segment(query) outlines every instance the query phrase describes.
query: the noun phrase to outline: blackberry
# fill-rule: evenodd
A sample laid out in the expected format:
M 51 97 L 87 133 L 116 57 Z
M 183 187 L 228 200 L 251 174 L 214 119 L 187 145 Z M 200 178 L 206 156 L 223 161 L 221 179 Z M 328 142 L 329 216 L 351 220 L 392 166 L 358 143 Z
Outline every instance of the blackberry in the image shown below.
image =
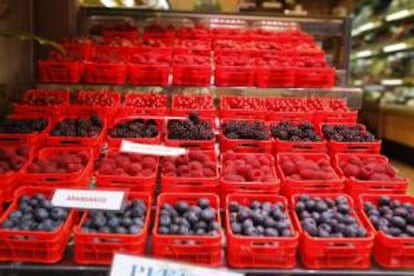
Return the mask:
M 247 139 L 260 140 L 264 140 L 268 139 L 268 137 L 264 123 L 257 121 L 228 121 L 222 124 L 223 133 L 226 137 L 230 139 Z
M 362 126 L 358 125 L 354 126 L 338 125 L 329 126 L 325 125 L 322 129 L 324 136 L 329 140 L 340 142 L 371 142 L 375 141 L 375 136 L 369 132 L 364 130 Z
M 214 134 L 211 126 L 209 122 L 205 120 L 200 120 L 198 113 L 190 113 L 188 120 L 170 120 L 168 123 L 168 138 L 174 140 L 210 140 L 214 138 Z
M 101 119 L 96 114 L 92 114 L 89 118 L 78 118 L 74 119 L 70 118 L 67 118 L 62 121 L 58 122 L 53 129 L 50 134 L 52 136 L 62 136 L 85 137 L 93 137 L 99 135 L 101 132 L 103 127 L 103 123 Z
M 129 120 L 120 122 L 114 126 L 115 127 L 109 130 L 109 136 L 117 138 L 153 138 L 157 136 L 159 132 L 158 131 L 158 127 L 155 120 L 149 119 L 151 120 L 145 120 L 140 118 L 138 119 Z
M 47 127 L 48 123 L 47 120 L 43 118 L 25 119 L 15 119 L 1 118 L 0 121 L 0 133 L 6 133 L 25 134 L 44 131 L 43 130 Z
M 314 131 L 312 123 L 308 122 L 301 123 L 296 125 L 290 122 L 283 121 L 271 127 L 271 133 L 273 138 L 277 138 L 281 140 L 297 142 L 310 142 L 321 141 L 321 137 Z

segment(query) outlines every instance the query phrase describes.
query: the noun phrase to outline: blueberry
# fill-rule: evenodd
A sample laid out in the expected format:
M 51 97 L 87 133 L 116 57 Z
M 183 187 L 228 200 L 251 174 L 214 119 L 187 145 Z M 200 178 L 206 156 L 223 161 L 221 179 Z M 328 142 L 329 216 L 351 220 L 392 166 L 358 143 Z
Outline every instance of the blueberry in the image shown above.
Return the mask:
M 318 228 L 321 230 L 323 230 L 325 232 L 330 233 L 332 232 L 332 228 L 329 224 L 325 223 L 321 224 L 320 224 Z
M 30 231 L 35 229 L 36 225 L 33 221 L 22 221 L 19 226 L 20 229 L 26 231 Z
M 388 206 L 381 206 L 379 209 L 381 215 L 390 214 L 392 214 L 392 209 Z
M 256 228 L 254 226 L 250 226 L 250 227 L 244 229 L 243 233 L 245 234 L 243 235 L 250 236 L 257 236 L 258 234 Z
M 388 196 L 382 196 L 378 199 L 378 203 L 380 206 L 389 205 L 390 205 L 391 201 L 391 198 Z
M 334 232 L 339 233 L 343 233 L 345 230 L 347 226 L 346 225 L 342 223 L 339 223 L 334 226 L 333 227 Z
M 263 223 L 265 218 L 264 219 L 264 215 L 263 217 L 259 212 L 255 211 L 254 213 L 253 211 L 252 218 L 252 219 L 254 223 L 254 224 L 258 225 L 256 224 L 261 224 Z
M 289 229 L 291 225 L 290 224 L 289 220 L 283 220 L 285 221 L 281 221 L 277 223 L 277 228 L 279 231 L 283 231 L 285 229 Z
M 38 207 L 38 203 L 39 204 L 38 200 L 37 200 L 33 198 L 31 199 L 30 200 L 29 204 L 33 207 Z
M 402 217 L 398 216 L 395 216 L 390 219 L 390 223 L 394 226 L 400 228 L 405 228 L 406 226 L 406 222 Z
M 252 220 L 248 219 L 247 219 L 242 223 L 243 229 L 251 228 L 250 227 L 254 226 L 254 224 Z
M 261 203 L 259 201 L 255 200 L 251 202 L 250 207 L 251 209 L 255 210 L 260 208 L 261 207 Z
M 182 235 L 188 235 L 189 231 L 189 228 L 188 227 L 184 225 L 180 225 L 178 231 L 179 232 L 176 234 Z
M 268 212 L 270 212 L 272 208 L 272 204 L 269 202 L 264 202 L 262 205 L 262 210 Z
M 199 221 L 195 226 L 194 228 L 197 229 L 206 229 L 208 226 L 206 222 L 204 221 Z
M 111 233 L 111 228 L 107 226 L 103 226 L 99 228 L 98 231 L 100 233 Z
M 239 222 L 243 222 L 244 220 L 248 219 L 250 215 L 249 212 L 245 211 L 247 210 L 242 209 L 238 211 L 237 214 L 237 219 Z
M 138 207 L 133 209 L 130 212 L 130 216 L 133 218 L 141 217 L 145 215 L 146 210 L 145 210 L 141 208 Z
M 345 227 L 344 234 L 347 237 L 356 237 L 358 232 L 357 227 L 354 226 L 356 225 L 349 225 Z
M 367 213 L 369 216 L 373 215 L 371 216 L 375 216 L 379 217 L 381 215 L 379 211 L 376 209 L 372 209 L 367 212 Z
M 333 212 L 326 211 L 324 212 L 320 215 L 319 222 L 322 223 L 328 223 L 335 219 L 333 218 L 334 214 Z M 336 218 L 335 221 L 337 221 Z
M 6 229 L 10 229 L 15 226 L 15 224 L 13 220 L 7 219 L 9 220 L 5 220 L 2 225 L 2 228 Z
M 65 210 L 61 208 L 52 208 L 50 212 L 50 217 L 55 220 L 63 219 L 62 220 L 66 219 L 68 212 Z
M 54 230 L 54 229 L 53 225 L 49 223 L 42 222 L 38 224 L 36 228 L 39 231 L 44 231 L 49 232 Z
M 389 228 L 389 234 L 395 237 L 397 237 L 401 235 L 402 233 L 401 229 L 400 229 L 396 227 L 393 227 Z
M 303 223 L 316 225 L 317 224 L 315 220 L 312 218 L 306 218 L 301 221 Z
M 346 197 L 344 196 L 337 196 L 335 200 L 338 205 L 343 204 L 348 204 L 348 201 Z
M 126 234 L 128 233 L 127 229 L 121 226 L 119 226 L 115 228 L 115 233 L 120 234 Z
M 265 228 L 263 226 L 259 225 L 256 227 L 256 230 L 259 236 L 265 235 L 264 234 Z
M 318 229 L 317 236 L 323 238 L 330 237 L 330 233 L 323 229 Z
M 321 216 L 318 212 L 314 212 L 312 213 L 312 217 L 315 221 L 319 221 L 321 217 Z
M 189 204 L 185 201 L 178 201 L 175 205 L 175 207 L 176 211 L 180 214 L 184 214 L 189 208 Z
M 279 236 L 279 232 L 276 229 L 272 228 L 266 228 L 264 232 L 264 235 L 270 237 L 277 237 Z
M 191 224 L 184 218 L 180 217 L 176 218 L 174 218 L 173 222 L 178 225 L 180 226 L 184 226 L 188 228 L 190 228 Z
M 298 202 L 297 203 L 295 209 L 297 214 L 299 214 L 303 212 L 304 211 L 305 211 L 306 206 L 304 202 L 300 201 Z
M 306 206 L 306 210 L 309 212 L 313 212 L 316 206 L 316 202 L 314 200 L 310 199 L 311 200 L 306 201 L 305 206 Z
M 373 215 L 369 216 L 369 219 L 372 224 L 377 228 L 379 220 L 378 216 L 371 216 Z
M 48 210 L 51 210 L 53 207 L 52 203 L 50 201 L 46 200 L 40 202 L 40 206 Z
M 170 216 L 162 215 L 161 217 L 160 215 L 159 222 L 161 226 L 165 226 L 167 227 L 171 224 L 171 220 Z
M 266 217 L 263 222 L 263 225 L 266 227 L 276 227 L 277 223 L 274 219 L 270 217 Z
M 109 219 L 107 223 L 109 227 L 110 227 L 114 229 L 116 229 L 120 224 L 120 219 L 116 217 L 113 217 Z
M 178 234 L 179 228 L 179 226 L 175 224 L 171 224 L 170 228 L 169 229 L 169 233 L 172 234 Z
M 305 194 L 303 194 L 299 196 L 298 200 L 301 201 L 305 202 L 309 200 L 310 199 L 309 195 Z
M 396 208 L 402 206 L 402 204 L 400 200 L 396 199 L 392 200 L 390 205 L 392 209 L 393 208 Z
M 212 208 L 207 208 L 202 211 L 200 216 L 203 221 L 209 222 L 215 220 L 216 216 L 216 211 Z
M 238 234 L 242 233 L 242 226 L 241 224 L 237 222 L 233 222 L 232 224 L 231 222 L 231 227 L 232 231 L 234 234 Z
M 327 210 L 328 209 L 328 205 L 323 201 L 318 201 L 316 204 L 315 208 L 317 212 L 323 212 Z
M 407 223 L 412 224 L 414 224 L 414 213 L 410 213 L 407 217 L 407 220 L 406 218 Z
M 211 231 L 215 230 L 219 230 L 221 229 L 221 225 L 217 222 L 213 221 L 215 222 L 211 222 L 208 226 L 208 230 Z
M 326 200 L 325 198 L 325 202 L 329 208 L 333 208 L 336 204 L 334 200 L 330 198 L 327 198 Z
M 19 207 L 20 211 L 26 214 L 27 213 L 31 213 L 33 210 L 33 208 L 28 204 L 21 204 Z
M 299 214 L 300 219 L 308 218 L 312 217 L 311 213 L 308 212 L 308 211 L 304 211 Z
M 18 211 L 14 211 L 10 213 L 9 218 L 10 219 L 12 219 L 17 220 L 22 218 L 23 214 L 21 211 L 17 210 Z
M 363 205 L 364 211 L 367 212 L 370 210 L 371 210 L 375 208 L 377 208 L 370 202 L 364 202 Z
M 317 224 L 305 223 L 303 225 L 302 223 L 303 230 L 307 232 L 308 234 L 312 236 L 316 236 L 318 232 L 318 229 L 316 225 Z
M 350 208 L 348 204 L 340 204 L 337 206 L 338 212 L 339 212 L 343 214 L 349 214 L 350 212 Z
M 31 199 L 29 196 L 25 195 L 21 197 L 19 201 L 19 204 L 29 204 Z
M 195 233 L 197 235 L 206 235 L 207 232 L 206 232 L 204 228 L 198 228 Z
M 291 230 L 292 229 L 284 229 L 281 234 L 282 237 L 289 237 L 293 236 L 293 234 Z
M 404 203 L 403 206 L 407 211 L 412 211 L 413 208 L 411 207 L 413 207 L 412 204 L 407 202 L 408 203 Z
M 406 233 L 410 236 L 414 236 L 414 226 L 410 225 L 407 225 L 406 228 Z
M 161 226 L 163 227 L 159 227 L 158 232 L 160 234 L 164 235 L 169 234 L 169 229 L 167 227 Z
M 40 202 L 41 201 L 42 201 L 46 200 L 45 196 L 42 194 L 38 193 L 36 194 L 35 194 L 33 198 Z
M 210 200 L 207 198 L 200 198 L 197 203 L 197 204 L 200 208 L 205 209 L 210 207 Z
M 238 212 L 239 210 L 239 204 L 237 202 L 233 201 L 231 203 L 230 201 L 228 208 L 230 212 Z
M 99 228 L 105 226 L 107 224 L 107 220 L 105 216 L 101 215 L 93 217 L 92 221 L 93 223 L 92 225 L 97 228 Z
M 138 227 L 141 228 L 143 228 L 145 223 L 143 219 L 141 218 L 133 218 L 135 219 L 131 219 L 133 220 L 133 224 Z
M 348 224 L 353 224 L 357 222 L 356 218 L 351 215 L 345 215 L 344 218 L 344 223 L 350 225 Z
M 125 226 L 123 227 L 127 228 L 133 225 L 133 222 L 131 218 L 124 217 L 121 222 L 122 226 Z
M 199 217 L 197 216 L 195 212 L 189 211 L 188 212 L 184 214 L 184 216 L 191 224 L 195 224 L 199 221 Z
M 35 219 L 40 222 L 44 220 L 49 217 L 49 213 L 46 209 L 42 208 L 38 208 L 35 212 Z
M 219 234 L 219 231 L 215 230 L 211 230 L 213 231 L 209 231 L 208 234 L 210 236 L 215 236 Z
M 287 218 L 286 214 L 282 211 L 277 209 L 273 210 L 272 210 L 271 214 L 274 219 L 278 221 L 282 220 Z
M 367 231 L 362 227 L 358 227 L 357 230 L 357 237 L 366 237 L 367 233 Z
M 393 214 L 395 216 L 405 217 L 408 216 L 408 212 L 406 208 L 402 207 L 397 207 L 399 208 L 394 209 Z

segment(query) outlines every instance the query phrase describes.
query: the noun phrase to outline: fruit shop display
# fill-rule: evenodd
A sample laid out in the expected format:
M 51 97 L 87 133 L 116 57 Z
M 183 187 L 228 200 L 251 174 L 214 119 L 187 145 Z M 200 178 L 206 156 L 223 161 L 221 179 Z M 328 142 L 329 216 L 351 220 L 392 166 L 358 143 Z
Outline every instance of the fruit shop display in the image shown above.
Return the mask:
M 62 226 L 68 216 L 68 210 L 53 206 L 50 200 L 47 199 L 44 194 L 38 193 L 32 196 L 24 196 L 19 199 L 18 205 L 18 209 L 11 212 L 5 220 L 1 224 L 1 228 L 16 231 L 31 231 L 52 232 Z

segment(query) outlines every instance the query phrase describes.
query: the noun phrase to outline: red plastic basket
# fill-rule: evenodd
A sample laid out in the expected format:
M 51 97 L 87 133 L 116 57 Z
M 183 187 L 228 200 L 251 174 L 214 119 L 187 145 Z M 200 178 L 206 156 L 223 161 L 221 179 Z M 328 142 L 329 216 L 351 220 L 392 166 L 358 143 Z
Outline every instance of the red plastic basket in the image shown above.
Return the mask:
M 332 166 L 332 170 L 335 174 L 337 178 L 336 179 L 322 180 L 296 180 L 286 176 L 281 167 L 281 159 L 285 156 L 303 156 L 307 159 L 316 160 L 323 158 L 330 161 L 329 155 L 322 153 L 278 153 L 276 160 L 276 166 L 278 174 L 281 180 L 281 193 L 286 196 L 289 197 L 295 194 L 301 194 L 305 193 L 309 194 L 322 193 L 339 193 L 343 192 L 345 179 L 336 175 L 334 168 Z
M 241 153 L 272 153 L 273 148 L 272 143 L 270 136 L 265 140 L 245 139 L 230 139 L 225 136 L 223 131 L 224 130 L 220 129 L 219 139 L 221 152 L 231 151 L 230 150 Z M 259 121 L 265 124 L 266 132 L 267 133 L 269 132 L 267 123 L 265 121 L 249 119 L 232 119 L 228 118 L 221 121 L 221 127 L 225 123 L 229 121 Z
M 211 69 L 210 65 L 190 65 L 174 64 L 173 67 L 173 85 L 196 86 L 210 86 L 211 82 Z
M 152 198 L 155 192 L 157 177 L 158 166 L 159 160 L 157 156 L 157 169 L 153 175 L 148 177 L 141 176 L 135 177 L 137 176 L 113 175 L 103 175 L 99 173 L 99 169 L 95 171 L 96 183 L 96 187 L 101 188 L 117 188 L 128 189 L 132 192 L 145 192 L 150 193 Z M 119 149 L 112 148 L 108 150 L 108 153 L 113 152 L 119 152 Z
M 376 262 L 379 265 L 386 268 L 414 268 L 414 237 L 395 237 L 386 234 L 382 231 L 377 231 L 363 210 L 363 202 L 370 202 L 376 206 L 379 198 L 385 194 L 377 195 L 367 195 L 369 194 L 360 196 L 359 204 L 358 208 L 360 216 L 366 227 L 372 231 L 375 235 L 373 250 L 373 255 Z M 400 195 L 390 194 L 389 197 L 400 200 L 403 203 L 409 203 L 414 204 L 414 197 L 406 195 Z
M 172 100 L 172 105 L 171 114 L 174 116 L 188 116 L 188 114 L 192 112 L 196 112 L 202 117 L 211 118 L 215 118 L 216 114 L 216 110 L 214 106 L 214 99 L 212 95 L 196 95 L 178 94 L 174 94 Z
M 94 43 L 90 40 L 86 40 L 88 41 L 80 42 L 75 42 L 67 41 L 60 43 L 60 44 L 70 56 L 75 56 L 80 58 L 84 60 L 86 60 L 92 57 L 94 53 Z
M 126 64 L 122 63 L 105 63 L 89 62 L 85 62 L 85 80 L 87 83 L 110 84 L 124 84 L 126 79 L 127 73 L 127 68 Z
M 356 111 L 341 112 L 335 111 L 315 111 L 314 116 L 314 120 L 315 125 L 318 125 L 324 123 L 347 123 L 356 124 L 357 122 L 358 116 L 358 112 Z
M 373 142 L 339 142 L 331 140 L 328 140 L 328 147 L 331 157 L 338 153 L 374 153 L 379 154 L 381 150 L 381 139 Z M 340 123 L 340 125 L 344 125 L 351 126 L 359 125 L 362 129 L 362 131 L 366 131 L 366 127 L 364 125 L 360 124 L 344 123 Z M 321 124 L 320 126 L 321 132 L 324 125 L 338 125 L 334 123 L 327 123 L 325 124 Z
M 64 224 L 52 232 L 34 231 L 11 230 L 5 229 L 0 229 L 0 261 L 24 262 L 33 263 L 55 263 L 63 258 L 65 249 L 69 241 L 72 229 L 72 228 L 76 222 L 77 214 L 71 210 Z M 5 213 L 0 217 L 0 225 L 9 217 L 10 213 L 18 209 L 18 200 L 25 195 L 33 195 L 37 193 L 41 193 L 50 198 L 54 190 L 49 188 L 31 187 L 24 187 L 16 191 L 13 203 L 9 207 Z
M 190 148 L 196 150 L 213 150 L 215 147 L 216 139 L 214 135 L 213 138 L 209 140 L 185 140 L 173 139 L 169 139 L 168 136 L 169 131 L 168 126 L 170 120 L 168 120 L 167 123 L 167 128 L 165 138 L 165 145 L 175 147 L 181 147 Z M 203 120 L 209 121 L 213 132 L 213 134 L 216 128 L 215 125 L 215 121 L 212 119 L 203 119 L 202 117 L 202 121 Z
M 84 65 L 82 62 L 76 61 L 52 60 L 39 60 L 38 63 L 40 78 L 41 82 L 64 83 L 79 83 L 83 77 L 84 71 Z
M 295 77 L 295 87 L 326 88 L 330 88 L 335 86 L 335 81 L 336 73 L 334 68 L 296 68 Z
M 327 151 L 327 143 L 325 140 L 312 142 L 297 142 L 282 140 L 278 138 L 274 138 L 272 139 L 273 143 L 274 153 L 275 155 L 282 152 L 315 152 L 326 153 Z M 276 125 L 281 122 L 280 121 L 276 121 L 274 122 L 270 122 L 270 128 L 275 125 Z M 314 131 L 318 134 L 318 130 L 314 128 Z M 295 123 L 300 123 L 305 121 L 300 121 L 302 122 L 292 122 Z
M 388 159 L 382 155 L 376 154 L 362 154 L 350 153 L 348 154 L 339 154 L 335 155 L 335 164 L 338 174 L 346 179 L 345 184 L 345 192 L 351 196 L 354 200 L 358 200 L 359 196 L 362 194 L 405 194 L 407 191 L 409 180 L 406 178 L 399 178 L 398 180 L 388 181 L 369 181 L 359 180 L 355 178 L 347 178 L 339 164 L 341 161 L 345 161 L 352 157 L 356 156 L 364 158 L 372 158 L 376 159 L 378 163 L 388 163 Z
M 174 49 L 174 54 L 180 55 L 184 54 L 185 55 L 189 54 L 200 55 L 209 56 L 211 55 L 212 47 L 211 43 L 209 40 L 205 40 L 181 39 L 177 39 L 179 40 L 175 40 Z
M 223 234 L 220 230 L 220 234 L 216 236 L 195 236 L 173 235 L 164 235 L 158 234 L 159 216 L 161 208 L 164 203 L 175 204 L 177 201 L 184 200 L 191 204 L 195 204 L 199 198 L 207 198 L 211 201 L 211 206 L 219 211 L 220 205 L 218 196 L 213 194 L 199 194 L 177 193 L 165 193 L 159 195 L 158 200 L 154 227 L 153 230 L 153 256 L 160 258 L 172 259 L 174 260 L 193 263 L 201 265 L 216 266 L 222 265 L 222 242 Z M 219 212 L 215 221 L 221 224 Z
M 25 91 L 22 97 L 22 101 L 14 104 L 13 107 L 14 113 L 21 114 L 28 113 L 49 114 L 60 115 L 70 104 L 70 92 L 67 90 L 53 90 L 33 89 Z M 35 101 L 41 99 L 47 99 L 52 97 L 56 99 L 53 104 L 28 104 L 25 102 L 31 101 Z
M 141 64 L 129 63 L 128 65 L 129 79 L 129 83 L 135 85 L 154 85 L 167 86 L 169 83 L 170 65 L 166 64 Z
M 245 206 L 249 206 L 251 202 L 257 200 L 263 202 L 282 203 L 288 216 L 287 209 L 287 200 L 283 197 L 275 195 L 249 194 L 232 194 L 226 197 L 226 208 L 225 212 L 226 216 L 227 240 L 227 261 L 229 266 L 237 268 L 293 268 L 296 264 L 296 254 L 299 241 L 299 235 L 293 228 L 293 223 L 290 230 L 295 234 L 291 237 L 248 237 L 232 233 L 231 227 L 229 210 L 228 209 L 229 203 L 234 201 Z
M 373 232 L 369 229 L 367 229 L 367 237 L 359 238 L 338 238 L 334 237 L 326 238 L 313 237 L 303 230 L 298 217 L 294 210 L 294 206 L 296 206 L 296 200 L 298 195 L 291 197 L 292 204 L 291 207 L 293 209 L 292 216 L 295 227 L 300 233 L 300 250 L 302 263 L 306 268 L 317 269 L 337 269 L 341 268 L 346 269 L 366 269 L 370 267 L 370 256 L 374 238 Z M 317 196 L 321 198 L 333 198 L 340 195 L 342 196 L 346 196 L 352 207 L 353 204 L 352 199 L 345 195 L 341 194 L 314 194 L 315 198 Z M 363 225 L 360 220 L 355 211 L 352 208 L 351 213 L 356 218 L 358 223 L 362 226 Z
M 220 118 L 243 118 L 266 119 L 266 112 L 264 106 L 264 102 L 262 98 L 256 97 L 232 96 L 220 96 Z
M 250 86 L 254 86 L 255 78 L 255 72 L 254 67 L 250 66 L 243 67 L 233 66 L 224 66 L 216 65 L 215 70 L 215 85 L 220 86 L 243 86 L 241 87 Z
M 164 116 L 168 114 L 168 107 L 167 109 L 168 98 L 166 94 L 152 93 L 126 93 L 125 98 L 124 105 L 119 109 L 118 116 L 120 117 L 140 115 Z M 154 99 L 155 96 L 158 99 Z
M 145 218 L 145 223 L 143 229 L 140 233 L 134 235 L 130 234 L 115 234 L 111 233 L 107 234 L 103 233 L 84 233 L 81 228 L 88 218 L 88 213 L 85 213 L 81 219 L 79 225 L 74 228 L 74 259 L 76 263 L 88 265 L 90 264 L 105 265 L 112 264 L 114 254 L 121 253 L 140 256 L 145 254 L 149 228 L 150 224 L 151 208 L 151 197 L 146 193 L 140 193 L 130 192 L 126 194 L 128 200 L 139 199 L 143 200 L 147 207 Z
M 136 119 L 140 119 L 140 116 L 131 116 L 127 117 L 118 118 L 110 125 L 109 125 L 107 133 L 107 138 L 108 146 L 111 147 L 119 147 L 121 144 L 122 140 L 125 140 L 137 143 L 150 144 L 160 144 L 162 139 L 162 135 L 164 127 L 164 121 L 162 120 L 154 120 L 157 124 L 158 128 L 158 134 L 156 137 L 150 138 L 127 138 L 129 137 L 118 138 L 110 136 L 110 130 L 116 127 L 117 124 L 127 121 L 135 120 Z M 146 118 L 143 120 L 147 120 L 150 118 Z
M 263 67 L 259 66 L 261 67 L 257 67 L 256 74 L 256 85 L 259 87 L 295 87 L 295 68 L 281 68 Z
M 21 114 L 10 115 L 6 117 L 9 119 L 28 119 L 45 118 L 48 122 L 48 126 L 44 130 L 40 132 L 36 132 L 25 134 L 17 134 L 0 133 L 0 143 L 3 144 L 15 145 L 18 144 L 27 144 L 31 146 L 35 149 L 42 147 L 45 145 L 47 133 L 50 131 L 52 124 L 52 120 L 44 115 L 32 114 L 28 113 L 19 115 Z
M 8 202 L 13 200 L 13 196 L 15 191 L 19 186 L 22 172 L 29 163 L 29 161 L 32 157 L 34 153 L 34 149 L 31 149 L 28 155 L 24 164 L 19 170 L 15 171 L 11 170 L 6 173 L 0 173 L 1 182 L 0 191 L 0 202 Z M 20 145 L 0 145 L 0 149 L 7 149 L 16 150 Z M 0 212 L 2 209 L 0 205 Z
M 275 175 L 275 181 L 269 182 L 235 182 L 224 180 L 223 176 L 220 179 L 220 194 L 223 207 L 226 200 L 226 197 L 230 194 L 236 193 L 251 194 L 278 194 L 280 189 L 280 184 L 274 165 L 272 166 L 273 172 L 274 177 Z M 221 170 L 226 169 L 224 164 L 229 154 L 224 153 L 221 157 Z M 229 153 L 232 155 L 240 156 L 253 155 L 263 155 L 260 153 Z M 266 154 L 271 160 L 274 160 L 273 156 Z
M 266 111 L 268 120 L 281 121 L 281 120 L 292 121 L 313 121 L 313 111 L 308 108 L 306 102 L 301 98 L 276 98 L 270 97 L 264 99 L 264 108 Z
M 62 136 L 51 136 L 51 132 L 56 125 L 60 122 L 66 119 L 71 118 L 79 118 L 84 115 L 78 116 L 63 116 L 59 118 L 49 133 L 46 138 L 46 142 L 49 147 L 73 147 L 77 146 L 82 147 L 89 147 L 93 149 L 94 157 L 97 158 L 101 153 L 102 146 L 105 140 L 106 134 L 106 126 L 107 124 L 105 119 L 102 120 L 104 125 L 99 135 L 94 137 L 84 137 Z
M 27 164 L 31 164 L 36 159 L 47 159 L 53 156 L 55 156 L 63 152 L 75 153 L 84 151 L 89 153 L 90 158 L 83 171 L 72 173 L 48 173 L 34 174 L 27 171 L 28 165 L 21 171 L 22 176 L 21 177 L 20 185 L 25 186 L 25 185 L 47 187 L 55 188 L 64 187 L 71 187 L 75 188 L 88 187 L 90 182 L 90 179 L 93 173 L 93 168 L 92 149 L 79 147 L 73 148 L 68 147 L 64 148 L 45 148 L 41 149 L 37 155 L 33 155 Z
M 167 193 L 208 193 L 219 194 L 219 173 L 217 165 L 217 159 L 216 155 L 214 151 L 204 151 L 211 159 L 216 165 L 216 176 L 212 177 L 175 177 L 171 177 L 167 175 L 161 173 L 161 191 Z

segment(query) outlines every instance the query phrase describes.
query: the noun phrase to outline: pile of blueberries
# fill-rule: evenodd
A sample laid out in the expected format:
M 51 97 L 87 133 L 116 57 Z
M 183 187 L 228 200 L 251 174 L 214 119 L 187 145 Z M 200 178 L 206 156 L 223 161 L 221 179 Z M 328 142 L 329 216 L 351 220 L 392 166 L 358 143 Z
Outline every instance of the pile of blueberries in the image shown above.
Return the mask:
M 144 201 L 139 199 L 135 199 L 124 205 L 120 212 L 108 212 L 98 211 L 90 212 L 87 220 L 82 226 L 82 231 L 88 233 L 102 233 L 109 234 L 107 233 L 122 234 L 136 234 L 140 233 L 143 229 L 145 225 L 145 221 L 147 208 Z
M 271 131 L 272 137 L 280 139 L 280 140 L 298 142 L 298 141 L 309 142 L 316 142 L 322 140 L 320 136 L 314 131 L 312 123 L 308 122 L 304 122 L 299 124 L 295 124 L 291 122 L 287 121 L 283 121 L 271 127 Z
M 162 235 L 196 235 L 201 236 L 205 235 L 214 236 L 219 234 L 221 227 L 217 220 L 217 216 L 218 214 L 215 208 L 211 207 L 210 199 L 206 198 L 200 198 L 195 205 L 191 205 L 186 201 L 181 200 L 172 205 L 165 202 L 161 207 L 159 215 L 159 222 L 158 233 Z
M 177 140 L 210 140 L 214 138 L 214 134 L 212 130 L 212 127 L 208 121 L 200 119 L 199 115 L 196 113 L 190 113 L 188 120 L 170 120 L 168 124 L 168 139 Z
M 223 123 L 222 127 L 224 135 L 229 139 L 243 139 L 264 140 L 268 140 L 268 135 L 264 123 L 260 121 L 246 121 L 240 120 L 242 121 L 228 121 Z
M 135 119 L 131 120 L 128 120 L 120 122 L 113 128 L 109 130 L 109 136 L 117 138 L 152 138 L 158 136 L 158 127 L 156 121 L 152 119 L 147 120 L 141 119 Z
M 62 208 L 57 207 L 53 207 L 51 202 L 45 198 L 43 194 L 38 193 L 32 196 L 28 196 L 26 195 L 21 197 L 18 203 L 18 209 L 10 213 L 7 219 L 2 223 L 1 227 L 4 229 L 30 231 L 41 231 L 52 232 L 62 225 L 65 221 L 68 215 L 68 211 Z
M 43 130 L 48 126 L 48 124 L 47 120 L 43 118 L 25 119 L 16 119 L 0 118 L 0 133 L 19 134 L 25 134 L 44 131 Z
M 50 134 L 52 136 L 61 136 L 82 137 L 91 137 L 98 136 L 101 132 L 104 124 L 101 118 L 97 114 L 93 114 L 88 118 L 67 118 L 62 121 L 58 122 L 53 129 Z
M 382 196 L 378 198 L 377 206 L 370 202 L 364 202 L 364 212 L 368 215 L 369 219 L 376 229 L 394 237 L 414 237 L 414 214 L 413 205 L 410 203 L 403 203 L 397 199 L 392 199 L 388 196 Z
M 228 207 L 232 233 L 237 235 L 250 236 L 282 237 L 291 237 L 293 234 L 291 230 L 291 223 L 285 212 L 285 209 L 282 203 L 261 202 L 254 200 L 247 206 L 242 205 L 234 201 L 230 202 Z
M 310 236 L 323 238 L 330 237 L 365 237 L 367 234 L 366 230 L 361 226 L 359 224 L 357 220 L 351 213 L 352 208 L 345 196 L 338 196 L 335 198 L 329 198 L 311 197 L 308 195 L 299 195 L 295 208 L 302 227 Z

